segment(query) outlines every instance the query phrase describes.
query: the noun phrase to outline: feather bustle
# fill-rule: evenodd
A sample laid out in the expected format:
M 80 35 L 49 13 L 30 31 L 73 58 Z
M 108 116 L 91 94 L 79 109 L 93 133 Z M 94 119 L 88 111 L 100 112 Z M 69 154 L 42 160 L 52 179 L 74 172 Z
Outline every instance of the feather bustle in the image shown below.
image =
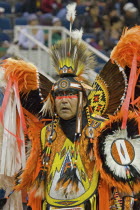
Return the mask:
M 99 137 L 104 129 L 105 131 L 107 127 L 111 125 L 111 122 L 118 120 L 116 119 L 122 120 L 123 114 L 121 112 L 117 114 L 117 118 L 116 116 L 109 116 L 109 121 L 104 121 L 103 126 L 101 127 L 96 129 L 95 134 L 96 137 L 94 141 L 94 152 L 96 160 L 96 165 L 97 171 L 99 171 L 101 175 L 101 178 L 108 184 L 110 188 L 113 186 L 117 188 L 118 192 L 123 193 L 130 195 L 132 194 L 132 191 L 129 185 L 130 184 L 124 184 L 124 183 L 120 181 L 116 181 L 112 176 L 105 172 L 104 167 L 103 169 L 103 164 L 100 157 L 98 145 L 98 135 Z M 133 191 L 135 195 L 136 194 L 139 193 L 140 183 L 140 182 L 136 182 L 138 183 L 134 183 L 133 187 Z M 129 114 L 129 119 L 131 119 L 135 118 L 135 116 L 137 120 L 138 126 L 139 128 L 140 124 L 140 120 L 138 116 L 136 117 L 136 114 L 131 112 Z

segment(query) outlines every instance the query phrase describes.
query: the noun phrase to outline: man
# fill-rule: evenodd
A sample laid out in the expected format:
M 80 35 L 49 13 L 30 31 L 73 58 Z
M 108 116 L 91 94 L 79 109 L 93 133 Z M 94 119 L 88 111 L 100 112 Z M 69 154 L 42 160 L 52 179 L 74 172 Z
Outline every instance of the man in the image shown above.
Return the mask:
M 53 46 L 50 53 L 53 64 L 60 77 L 52 86 L 47 97 L 44 101 L 42 111 L 45 115 L 49 112 L 52 118 L 52 122 L 44 127 L 42 123 L 32 117 L 29 113 L 25 112 L 27 118 L 28 132 L 29 138 L 32 139 L 32 149 L 24 170 L 21 176 L 21 181 L 16 187 L 17 191 L 26 187 L 29 189 L 29 200 L 28 204 L 34 209 L 64 209 L 89 210 L 93 208 L 97 209 L 98 193 L 97 187 L 98 185 L 98 173 L 95 169 L 95 160 L 93 152 L 93 141 L 95 131 L 105 119 L 100 116 L 106 113 L 113 113 L 119 105 L 123 94 L 124 94 L 125 83 L 123 74 L 119 71 L 118 67 L 113 65 L 114 73 L 112 71 L 112 65 L 109 63 L 95 82 L 93 88 L 88 81 L 81 76 L 83 69 L 89 70 L 93 68 L 94 64 L 94 55 L 87 49 L 85 45 L 78 40 L 72 39 L 67 39 Z M 111 88 L 112 78 L 115 72 L 116 78 L 116 83 L 117 87 L 116 94 L 108 88 L 107 83 Z M 115 100 L 115 105 L 111 108 L 110 106 Z M 109 93 L 114 97 L 109 98 Z M 105 79 L 106 83 L 101 82 Z M 106 70 L 110 76 L 105 73 Z M 100 192 L 102 188 L 100 185 Z M 42 200 L 44 200 L 42 207 Z
M 112 54 L 112 58 L 116 65 L 109 60 L 92 85 L 81 76 L 83 72 L 93 69 L 94 65 L 94 56 L 87 48 L 85 44 L 78 38 L 69 38 L 58 43 L 51 48 L 50 55 L 52 59 L 52 63 L 61 78 L 55 83 L 50 85 L 47 78 L 44 83 L 44 80 L 40 75 L 37 75 L 36 70 L 32 64 L 25 65 L 26 63 L 21 60 L 17 61 L 9 59 L 2 66 L 5 71 L 5 77 L 9 82 L 8 89 L 12 83 L 14 85 L 15 97 L 19 98 L 18 91 L 23 95 L 34 90 L 39 92 L 41 99 L 44 104 L 42 110 L 45 115 L 49 113 L 52 119 L 52 122 L 44 126 L 46 119 L 43 119 L 24 109 L 22 114 L 19 100 L 17 104 L 22 127 L 24 125 L 23 112 L 26 119 L 27 130 L 26 133 L 31 141 L 31 150 L 24 170 L 17 180 L 16 190 L 27 189 L 29 197 L 28 205 L 34 210 L 71 209 L 82 210 L 99 209 L 99 210 L 112 208 L 119 209 L 129 206 L 131 210 L 140 187 L 139 174 L 140 169 L 139 160 L 140 149 L 139 120 L 139 84 L 136 80 L 140 76 L 136 66 L 137 58 L 136 54 L 131 53 L 133 46 L 128 44 L 135 40 L 136 53 L 139 52 L 139 38 L 140 26 L 125 32 L 124 40 L 120 39 L 121 45 L 118 44 Z M 3 109 L 4 110 L 8 94 L 5 94 Z M 130 76 L 128 85 L 125 71 Z M 47 97 L 45 99 L 41 98 L 44 91 Z M 132 104 L 129 103 L 131 95 L 132 92 Z M 17 122 L 17 130 L 19 128 L 18 117 Z M 126 53 L 124 55 L 124 50 L 123 46 L 125 46 Z M 133 93 L 136 85 L 136 93 Z M 29 103 L 33 100 L 31 96 Z M 28 99 L 25 96 L 24 102 Z M 40 78 L 40 88 L 39 85 L 39 76 Z M 17 138 L 18 142 L 21 139 Z
M 53 94 L 54 96 L 55 109 L 57 114 L 59 118 L 58 122 L 55 122 L 48 126 L 43 128 L 41 132 L 42 148 L 43 150 L 48 141 L 51 145 L 51 154 L 52 154 L 50 158 L 51 164 L 50 168 L 48 172 L 48 179 L 51 180 L 46 189 L 46 198 L 50 205 L 54 206 L 56 202 L 59 208 L 60 208 L 66 205 L 71 207 L 76 205 L 75 209 L 85 209 L 86 204 L 85 200 L 92 196 L 96 189 L 98 181 L 98 174 L 94 170 L 94 160 L 89 158 L 88 150 L 89 138 L 85 134 L 88 122 L 86 116 L 85 106 L 87 102 L 87 99 L 84 95 L 84 99 L 82 102 L 81 98 L 83 98 L 84 91 L 80 84 L 77 83 L 78 89 L 68 86 L 73 83 L 70 81 L 75 79 L 70 77 L 66 78 L 64 77 L 57 82 L 54 86 L 54 90 L 57 85 L 61 88 L 64 83 L 70 84 L 62 90 L 56 89 Z M 47 135 L 50 128 L 54 129 L 52 137 Z M 54 133 L 56 133 L 56 137 L 54 140 Z M 80 124 L 78 126 L 78 120 L 80 120 Z M 79 104 L 79 99 L 81 100 L 81 104 Z M 78 132 L 79 126 L 81 128 Z M 48 139 L 45 137 L 48 136 Z
M 69 207 L 77 209 L 84 210 L 88 199 L 94 194 L 98 183 L 98 174 L 94 168 L 94 161 L 93 156 L 88 154 L 89 146 L 92 142 L 90 144 L 90 137 L 92 140 L 94 128 L 91 129 L 91 135 L 86 129 L 91 122 L 86 116 L 86 112 L 87 98 L 85 89 L 78 80 L 74 66 L 76 64 L 72 60 L 73 54 L 69 59 L 70 64 L 68 67 L 66 62 L 65 57 L 61 57 L 64 63 L 60 67 L 56 65 L 56 68 L 59 69 L 61 78 L 54 84 L 43 108 L 45 111 L 49 111 L 55 117 L 52 123 L 44 127 L 41 131 L 41 144 L 43 168 L 46 172 L 41 172 L 41 175 L 39 174 L 41 181 L 45 176 L 48 177 L 43 181 L 48 183 L 45 188 L 45 197 L 44 206 L 47 200 L 48 205 L 47 206 L 48 209 L 55 209 L 53 206 L 60 209 Z M 56 45 L 56 49 L 52 50 L 53 56 L 62 50 L 60 45 L 59 50 Z M 76 42 L 67 39 L 67 47 L 71 43 L 72 49 Z M 79 46 L 79 52 L 84 47 L 81 43 Z M 87 83 L 86 88 L 92 89 Z M 47 105 L 49 100 L 51 100 L 51 104 Z M 88 60 L 86 56 L 83 61 Z M 91 61 L 87 66 L 91 65 Z M 83 62 L 81 58 L 79 61 Z
M 35 49 L 37 48 L 36 44 L 27 37 L 24 33 L 27 33 L 28 34 L 43 44 L 44 44 L 45 40 L 44 37 L 44 33 L 42 29 L 38 29 L 37 27 L 39 23 L 39 21 L 37 15 L 33 14 L 30 14 L 28 17 L 28 25 L 32 27 L 36 26 L 36 28 L 30 28 L 26 27 L 22 29 L 19 35 L 18 44 L 22 49 Z

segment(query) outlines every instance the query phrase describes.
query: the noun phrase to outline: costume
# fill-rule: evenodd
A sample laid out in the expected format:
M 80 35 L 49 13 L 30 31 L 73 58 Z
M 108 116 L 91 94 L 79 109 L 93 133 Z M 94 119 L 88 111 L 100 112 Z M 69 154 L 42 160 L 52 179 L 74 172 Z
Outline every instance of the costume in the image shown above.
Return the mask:
M 6 81 L 8 81 L 8 87 L 13 84 L 17 99 L 21 98 L 16 103 L 18 114 L 20 129 L 24 131 L 27 142 L 31 141 L 31 144 L 25 168 L 17 174 L 15 190 L 19 191 L 23 189 L 27 189 L 29 198 L 28 204 L 35 210 L 69 209 L 91 210 L 101 210 L 118 209 L 122 210 L 138 208 L 138 197 L 140 181 L 139 149 L 140 147 L 139 122 L 139 59 L 140 27 L 136 26 L 133 28 L 125 31 L 118 44 L 114 49 L 109 60 L 96 78 L 95 82 L 91 84 L 81 76 L 83 72 L 94 68 L 94 56 L 81 41 L 81 32 L 74 32 L 72 38 L 60 42 L 52 47 L 50 51 L 50 55 L 54 66 L 60 77 L 54 84 L 45 77 L 39 73 L 34 65 L 25 62 L 21 60 L 8 59 L 4 61 L 2 65 Z M 5 93 L 3 101 L 2 110 L 6 107 L 6 100 L 8 97 Z M 16 139 L 18 143 L 23 138 L 16 133 Z M 37 104 L 41 101 L 38 108 L 42 111 L 39 114 Z M 10 126 L 8 130 L 11 135 L 15 132 L 10 130 Z M 73 16 L 71 15 L 69 20 L 73 22 Z M 16 127 L 16 131 L 19 131 L 19 127 Z M 20 152 L 22 144 L 19 144 Z M 2 117 L 1 122 L 4 122 Z

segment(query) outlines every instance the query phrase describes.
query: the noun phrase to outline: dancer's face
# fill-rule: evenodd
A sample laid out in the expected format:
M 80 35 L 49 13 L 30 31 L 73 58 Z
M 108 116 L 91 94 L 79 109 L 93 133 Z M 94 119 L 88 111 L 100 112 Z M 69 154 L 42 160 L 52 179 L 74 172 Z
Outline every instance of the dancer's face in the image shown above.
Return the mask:
M 75 116 L 76 116 L 77 111 L 78 99 L 78 95 L 77 91 L 73 92 L 74 91 L 60 91 L 55 97 L 55 105 L 56 111 L 59 117 L 60 117 L 65 120 L 67 120 L 71 119 Z

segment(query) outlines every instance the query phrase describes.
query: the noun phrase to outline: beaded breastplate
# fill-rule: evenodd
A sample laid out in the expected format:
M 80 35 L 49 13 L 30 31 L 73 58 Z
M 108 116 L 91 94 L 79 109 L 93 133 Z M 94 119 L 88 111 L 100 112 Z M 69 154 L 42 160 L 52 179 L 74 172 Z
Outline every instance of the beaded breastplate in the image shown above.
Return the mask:
M 57 136 L 55 140 L 52 144 L 50 161 L 49 162 L 49 166 L 48 181 L 46 187 L 46 200 L 50 205 L 58 207 L 67 207 L 78 206 L 86 200 L 90 198 L 95 192 L 97 187 L 98 181 L 98 174 L 95 170 L 94 165 L 94 160 L 90 161 L 86 152 L 87 147 L 88 143 L 88 139 L 85 136 L 85 131 L 83 131 L 80 141 L 79 149 L 75 149 L 75 145 L 65 136 L 62 130 L 58 127 L 56 130 Z M 48 126 L 43 128 L 41 133 L 42 145 L 43 146 L 45 142 L 46 130 L 50 128 Z

